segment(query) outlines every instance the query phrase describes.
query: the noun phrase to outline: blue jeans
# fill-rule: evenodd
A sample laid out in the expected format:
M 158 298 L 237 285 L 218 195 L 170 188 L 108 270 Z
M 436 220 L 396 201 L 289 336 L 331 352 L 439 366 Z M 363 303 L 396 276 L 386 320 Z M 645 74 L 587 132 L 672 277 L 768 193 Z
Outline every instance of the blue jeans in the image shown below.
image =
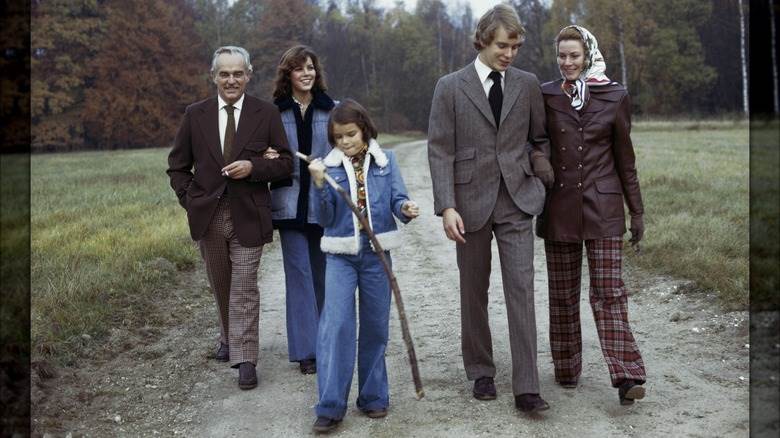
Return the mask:
M 368 238 L 361 232 L 361 248 L 358 255 L 327 254 L 325 306 L 321 315 L 318 334 L 317 353 L 319 402 L 316 407 L 316 415 L 339 420 L 345 416 L 355 363 L 356 325 L 355 290 L 359 288 L 359 335 L 357 352 L 358 372 L 358 390 L 357 407 L 364 411 L 387 409 L 389 402 L 387 373 L 384 354 L 388 340 L 388 329 L 390 305 L 390 284 L 379 257 L 370 247 Z M 390 261 L 389 251 L 384 254 Z
M 315 358 L 319 313 L 322 307 L 324 296 L 325 255 L 321 251 L 319 247 L 321 235 L 321 231 L 308 227 L 304 230 L 286 229 L 279 229 L 282 250 L 286 291 L 286 319 L 289 361 L 293 362 Z

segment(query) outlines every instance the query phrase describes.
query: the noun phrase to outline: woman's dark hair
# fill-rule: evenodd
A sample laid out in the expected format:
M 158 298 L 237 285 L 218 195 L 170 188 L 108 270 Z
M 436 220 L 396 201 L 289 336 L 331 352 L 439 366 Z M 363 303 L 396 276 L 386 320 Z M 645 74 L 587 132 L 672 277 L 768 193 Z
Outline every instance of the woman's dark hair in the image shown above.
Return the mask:
M 276 71 L 276 76 L 274 82 L 273 98 L 277 99 L 284 96 L 288 96 L 292 95 L 292 85 L 290 77 L 292 71 L 301 66 L 305 63 L 307 58 L 311 58 L 313 64 L 316 72 L 314 84 L 311 92 L 327 90 L 323 69 L 315 52 L 310 47 L 302 45 L 298 45 L 287 50 L 282 56 Z
M 370 139 L 375 139 L 378 134 L 377 130 L 366 109 L 356 101 L 351 99 L 346 99 L 342 101 L 331 111 L 328 123 L 328 139 L 331 145 L 335 145 L 333 134 L 333 128 L 334 124 L 344 125 L 351 123 L 355 123 L 362 132 L 363 139 L 367 144 Z

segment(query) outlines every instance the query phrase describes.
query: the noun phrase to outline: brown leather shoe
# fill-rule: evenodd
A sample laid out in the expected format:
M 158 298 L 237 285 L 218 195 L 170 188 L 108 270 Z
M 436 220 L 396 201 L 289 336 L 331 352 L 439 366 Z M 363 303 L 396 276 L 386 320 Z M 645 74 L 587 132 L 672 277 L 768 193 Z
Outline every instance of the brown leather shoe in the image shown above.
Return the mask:
M 515 396 L 515 404 L 517 409 L 523 412 L 529 413 L 543 411 L 549 409 L 549 404 L 538 395 L 540 394 L 523 394 Z
M 304 359 L 299 362 L 300 372 L 303 374 L 315 374 L 317 369 L 316 367 L 316 363 L 315 359 Z
M 473 395 L 476 399 L 481 400 L 492 400 L 496 399 L 496 389 L 494 383 L 494 379 L 491 377 L 481 377 L 476 379 L 474 384 L 473 391 Z
M 319 433 L 329 433 L 338 426 L 341 420 L 337 420 L 325 417 L 317 417 L 317 418 L 312 428 L 314 432 Z
M 618 387 L 618 393 L 621 406 L 622 405 L 632 405 L 635 400 L 644 398 L 645 394 L 645 388 L 641 384 L 637 384 L 634 380 L 626 380 Z
M 556 382 L 563 388 L 571 389 L 576 388 L 578 384 L 578 382 L 575 378 L 571 380 L 560 380 Z
M 257 380 L 256 369 L 255 365 L 249 362 L 243 362 L 239 364 L 239 376 L 238 385 L 240 389 L 245 390 L 254 389 L 257 385 Z
M 376 410 L 371 410 L 365 411 L 366 416 L 373 419 L 381 418 L 386 417 L 388 412 L 387 409 L 378 409 Z
M 220 362 L 228 362 L 229 360 L 229 346 L 220 342 L 219 347 L 215 355 L 215 359 Z

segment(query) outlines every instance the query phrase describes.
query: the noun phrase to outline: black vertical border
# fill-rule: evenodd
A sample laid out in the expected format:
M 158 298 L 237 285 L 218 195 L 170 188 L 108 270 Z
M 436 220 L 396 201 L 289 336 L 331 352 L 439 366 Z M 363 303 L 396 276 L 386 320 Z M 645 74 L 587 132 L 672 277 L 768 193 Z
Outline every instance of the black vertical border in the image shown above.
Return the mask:
M 0 111 L 2 131 L 0 135 L 0 274 L 0 390 L 0 436 L 29 436 L 31 429 L 30 392 L 30 161 L 31 126 L 30 109 L 30 1 L 3 0 L 0 29 L 0 82 L 2 86 L 0 97 Z
M 750 10 L 749 79 L 750 123 L 750 368 L 750 437 L 780 437 L 780 280 L 780 262 L 778 247 L 780 236 L 780 148 L 780 120 L 774 104 L 774 88 L 778 86 L 773 76 L 773 67 L 777 69 L 776 61 L 780 56 L 778 49 L 780 45 L 780 0 L 750 0 L 749 5 Z M 775 19 L 775 56 L 773 61 L 771 17 Z

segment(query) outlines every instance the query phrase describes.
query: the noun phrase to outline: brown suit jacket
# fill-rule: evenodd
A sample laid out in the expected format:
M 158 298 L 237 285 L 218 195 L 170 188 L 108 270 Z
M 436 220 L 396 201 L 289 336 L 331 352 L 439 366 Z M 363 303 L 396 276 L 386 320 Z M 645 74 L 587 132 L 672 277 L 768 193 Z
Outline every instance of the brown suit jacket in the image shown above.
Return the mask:
M 549 156 L 549 141 L 545 128 L 545 115 L 539 83 L 533 74 L 511 67 L 506 71 L 503 104 L 498 130 L 475 65 L 471 63 L 462 69 L 441 78 L 435 88 L 430 115 L 428 135 L 428 155 L 433 188 L 435 214 L 440 215 L 444 209 L 454 207 L 461 216 L 467 232 L 475 231 L 484 226 L 494 209 L 502 176 L 515 205 L 529 215 L 538 215 L 543 207 L 545 192 L 543 185 L 533 172 L 529 160 L 527 144 Z
M 231 157 L 227 161 L 222 156 L 218 122 L 218 101 L 216 96 L 193 104 L 187 108 L 168 159 L 170 184 L 186 211 L 192 239 L 199 240 L 205 234 L 220 198 L 226 195 L 230 202 L 230 211 L 234 229 L 240 244 L 246 247 L 259 246 L 272 240 L 272 229 L 268 183 L 290 177 L 293 165 L 293 160 L 278 110 L 273 104 L 245 94 Z M 221 168 L 236 160 L 248 160 L 252 162 L 252 172 L 247 178 L 236 180 L 221 175 Z M 262 154 L 270 145 L 281 154 L 277 159 L 263 159 Z
M 616 84 L 589 88 L 590 97 L 585 107 L 579 112 L 573 109 L 568 98 L 560 88 L 561 79 L 542 86 L 552 147 L 551 160 L 555 175 L 555 186 L 548 192 L 544 212 L 537 220 L 537 234 L 543 238 L 558 241 L 571 242 L 608 237 L 622 236 L 625 232 L 624 198 L 631 215 L 643 215 L 643 205 L 635 163 L 635 156 L 630 136 L 631 118 L 631 108 L 628 93 L 622 85 Z

